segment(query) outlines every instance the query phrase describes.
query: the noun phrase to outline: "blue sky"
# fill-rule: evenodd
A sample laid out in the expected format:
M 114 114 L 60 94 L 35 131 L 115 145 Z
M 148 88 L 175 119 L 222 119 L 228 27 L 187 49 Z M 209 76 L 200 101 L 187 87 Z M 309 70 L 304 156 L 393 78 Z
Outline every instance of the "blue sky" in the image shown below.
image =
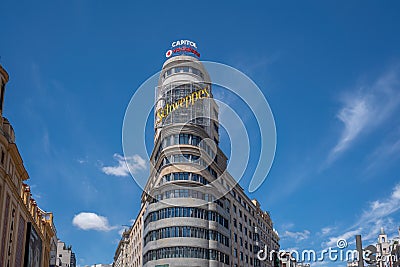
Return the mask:
M 124 112 L 135 90 L 149 77 L 160 70 L 171 41 L 183 38 L 195 40 L 203 59 L 224 63 L 243 71 L 262 89 L 274 114 L 278 140 L 275 160 L 268 177 L 260 189 L 250 195 L 259 199 L 264 209 L 269 210 L 280 235 L 282 248 L 313 248 L 317 250 L 333 244 L 342 236 L 353 242 L 355 233 L 363 233 L 366 242 L 372 242 L 382 225 L 393 238 L 400 223 L 400 181 L 399 177 L 400 149 L 400 16 L 400 4 L 396 1 L 327 1 L 247 2 L 243 4 L 219 1 L 149 3 L 145 2 L 77 1 L 62 2 L 58 1 L 20 2 L 2 1 L 2 35 L 0 45 L 1 64 L 10 74 L 3 113 L 11 122 L 16 132 L 17 143 L 30 177 L 29 183 L 40 206 L 45 210 L 54 212 L 58 236 L 74 248 L 80 265 L 111 262 L 119 237 L 119 231 L 135 217 L 139 207 L 140 189 L 120 164 L 122 153 L 121 137 Z M 139 159 L 134 160 L 138 171 L 146 171 L 147 165 Z M 251 178 L 245 176 L 242 182 L 245 188 Z

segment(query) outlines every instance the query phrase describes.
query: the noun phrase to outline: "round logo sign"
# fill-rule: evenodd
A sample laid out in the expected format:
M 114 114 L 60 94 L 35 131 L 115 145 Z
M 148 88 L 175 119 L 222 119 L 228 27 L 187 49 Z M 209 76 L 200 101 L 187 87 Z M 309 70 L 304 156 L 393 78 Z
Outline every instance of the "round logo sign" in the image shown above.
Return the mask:
M 166 57 L 168 58 L 172 55 L 173 51 L 172 50 L 168 50 L 166 53 Z

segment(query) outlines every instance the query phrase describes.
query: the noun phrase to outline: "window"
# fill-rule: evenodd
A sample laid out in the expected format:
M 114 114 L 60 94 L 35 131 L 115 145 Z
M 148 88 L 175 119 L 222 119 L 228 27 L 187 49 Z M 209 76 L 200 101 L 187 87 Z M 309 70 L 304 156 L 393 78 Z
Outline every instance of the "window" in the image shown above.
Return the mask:
M 200 142 L 200 137 L 196 136 L 192 136 L 192 145 L 194 146 L 198 146 Z
M 171 208 L 165 208 L 154 212 L 150 212 L 145 220 L 145 228 L 150 222 L 157 221 L 163 219 L 177 217 L 188 217 L 197 218 L 205 220 L 215 221 L 226 228 L 230 225 L 228 224 L 228 220 L 218 213 L 214 211 L 208 211 L 200 208 L 186 207 L 173 207 Z
M 202 259 L 215 260 L 229 265 L 229 256 L 223 253 L 213 249 L 209 249 L 194 247 L 184 247 L 170 247 L 153 250 L 149 250 L 143 257 L 143 263 L 145 264 L 150 261 L 155 260 L 169 258 L 198 258 Z
M 189 144 L 189 134 L 179 134 L 179 144 Z

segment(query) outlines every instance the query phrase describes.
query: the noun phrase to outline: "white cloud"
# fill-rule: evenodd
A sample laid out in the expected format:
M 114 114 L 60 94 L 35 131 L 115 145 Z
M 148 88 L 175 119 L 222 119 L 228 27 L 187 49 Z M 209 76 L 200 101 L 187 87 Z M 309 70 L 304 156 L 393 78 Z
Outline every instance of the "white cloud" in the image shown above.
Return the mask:
M 87 158 L 88 157 L 84 158 L 79 158 L 75 160 L 80 164 L 85 164 L 89 162 Z
M 356 97 L 353 99 L 349 99 L 347 103 L 342 108 L 337 115 L 338 119 L 342 121 L 344 125 L 344 129 L 342 133 L 341 137 L 339 141 L 333 149 L 333 153 L 337 153 L 342 151 L 346 149 L 350 144 L 359 134 L 364 128 L 367 124 L 368 120 L 371 115 L 371 107 L 367 100 L 363 97 Z
M 357 224 L 359 225 L 367 223 L 374 222 L 378 220 L 386 217 L 392 214 L 400 209 L 400 183 L 395 186 L 391 194 L 389 197 L 383 200 L 377 200 L 370 203 L 368 209 L 364 211 L 358 223 Z
M 345 240 L 349 243 L 352 241 L 350 240 L 354 240 L 355 235 L 356 235 L 360 234 L 362 229 L 361 228 L 357 228 L 359 229 L 349 231 L 337 236 L 330 237 L 328 241 L 323 245 L 326 247 L 336 247 L 337 245 L 338 240 Z
M 379 78 L 376 82 L 371 85 L 363 87 L 359 90 L 354 91 L 344 96 L 343 100 L 343 104 L 336 116 L 342 122 L 344 126 L 338 141 L 331 151 L 328 160 L 332 161 L 341 153 L 348 149 L 361 134 L 378 126 L 389 117 L 400 104 L 400 95 L 399 90 L 400 86 L 399 69 L 395 68 Z
M 291 247 L 287 248 L 282 248 L 280 249 L 288 252 L 295 251 L 299 251 L 299 247 Z
M 143 158 L 138 155 L 134 155 L 129 157 L 124 157 L 116 153 L 115 155 L 114 153 L 114 159 L 118 160 L 118 165 L 116 166 L 109 166 L 103 167 L 101 168 L 102 172 L 103 172 L 108 175 L 119 176 L 129 176 L 130 170 L 133 174 L 140 170 L 145 170 L 147 167 L 146 162 Z
M 286 230 L 291 229 L 294 227 L 294 223 L 288 222 L 290 223 L 285 223 L 281 225 L 280 229 L 282 230 Z
M 301 232 L 297 232 L 285 231 L 282 236 L 284 238 L 290 238 L 295 240 L 295 242 L 298 242 L 309 238 L 310 234 L 311 233 L 307 230 L 305 230 Z
M 325 227 L 321 229 L 321 233 L 322 235 L 326 235 L 330 233 L 331 233 L 334 228 L 332 227 L 328 227 L 330 226 L 326 227 Z
M 74 216 L 73 221 L 72 220 L 73 225 L 83 230 L 91 230 L 104 231 L 108 231 L 112 230 L 116 228 L 115 226 L 110 226 L 107 218 L 103 216 L 101 216 L 95 213 L 87 212 L 82 212 Z
M 390 134 L 388 138 L 377 148 L 368 156 L 369 164 L 365 171 L 367 174 L 374 170 L 381 171 L 382 168 L 380 168 L 382 164 L 389 164 L 395 161 L 399 158 L 400 154 L 400 127 L 397 130 Z
M 329 237 L 327 242 L 322 244 L 323 246 L 330 247 L 336 246 L 336 242 L 340 239 L 344 239 L 348 241 L 348 243 L 354 243 L 356 234 L 361 234 L 363 241 L 372 241 L 376 239 L 380 231 L 381 227 L 383 227 L 387 233 L 393 232 L 395 233 L 397 225 L 394 223 L 393 219 L 389 217 L 400 209 L 400 183 L 395 185 L 389 196 L 385 199 L 381 200 L 377 200 L 370 202 L 367 209 L 363 211 L 358 221 L 354 225 L 350 227 L 348 231 L 343 234 Z

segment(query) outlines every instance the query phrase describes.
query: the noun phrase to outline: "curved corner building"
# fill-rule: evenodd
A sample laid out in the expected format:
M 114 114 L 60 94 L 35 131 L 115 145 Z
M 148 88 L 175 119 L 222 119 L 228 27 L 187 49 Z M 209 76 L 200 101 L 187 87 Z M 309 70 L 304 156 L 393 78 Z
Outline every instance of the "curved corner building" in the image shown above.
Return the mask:
M 209 75 L 197 57 L 187 52 L 169 58 L 163 65 L 155 95 L 155 126 L 154 147 L 151 157 L 151 173 L 142 197 L 142 210 L 136 222 L 142 222 L 140 242 L 142 241 L 140 266 L 157 267 L 250 266 L 272 266 L 270 261 L 258 261 L 256 254 L 260 249 L 279 250 L 279 238 L 273 227 L 269 214 L 261 210 L 258 202 L 247 197 L 243 190 L 226 171 L 227 158 L 219 148 L 219 138 L 218 107 L 213 98 L 211 82 Z

